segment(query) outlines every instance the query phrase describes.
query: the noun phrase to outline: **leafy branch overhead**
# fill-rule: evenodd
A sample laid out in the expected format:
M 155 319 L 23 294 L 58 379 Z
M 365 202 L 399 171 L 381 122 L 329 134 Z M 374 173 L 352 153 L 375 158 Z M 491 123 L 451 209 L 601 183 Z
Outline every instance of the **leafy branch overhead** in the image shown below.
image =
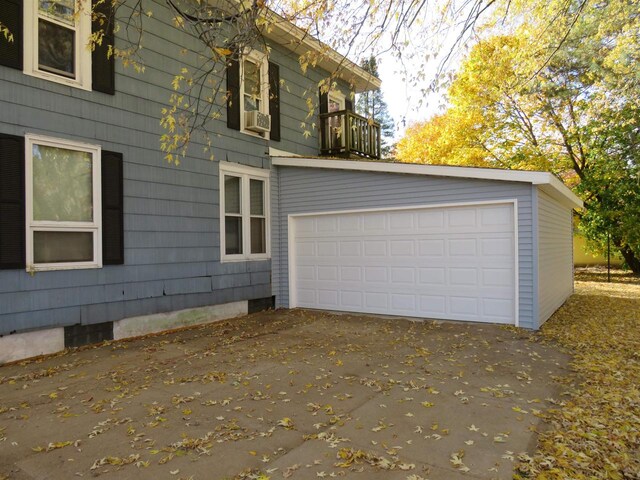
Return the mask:
M 459 71 L 448 88 L 449 106 L 443 113 L 422 124 L 413 126 L 398 146 L 398 157 L 403 161 L 551 171 L 572 186 L 586 203 L 579 227 L 596 248 L 602 249 L 608 238 L 634 272 L 640 273 L 640 240 L 637 226 L 640 222 L 640 170 L 638 161 L 640 122 L 640 4 L 614 0 L 595 5 L 559 0 L 550 2 L 544 9 L 536 2 L 518 12 L 528 14 L 528 23 L 507 27 L 501 22 L 498 35 L 490 25 L 483 40 L 477 43 L 465 58 Z M 549 25 L 549 12 L 561 13 L 568 8 L 555 24 Z

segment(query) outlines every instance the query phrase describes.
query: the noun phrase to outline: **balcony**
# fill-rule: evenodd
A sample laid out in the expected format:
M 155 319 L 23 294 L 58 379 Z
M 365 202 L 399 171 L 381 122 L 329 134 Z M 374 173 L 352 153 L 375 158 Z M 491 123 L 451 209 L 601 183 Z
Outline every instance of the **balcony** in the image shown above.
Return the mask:
M 321 155 L 344 157 L 349 158 L 355 156 L 374 159 L 380 159 L 380 125 L 360 115 L 348 110 L 341 110 L 336 112 L 320 114 L 320 121 Z

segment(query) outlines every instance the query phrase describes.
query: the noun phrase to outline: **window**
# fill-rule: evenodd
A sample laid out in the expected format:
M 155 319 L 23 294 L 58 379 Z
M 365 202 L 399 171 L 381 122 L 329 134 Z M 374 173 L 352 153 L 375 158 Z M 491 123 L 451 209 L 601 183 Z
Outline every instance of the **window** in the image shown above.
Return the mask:
M 91 32 L 91 23 L 90 2 L 83 2 L 80 9 L 78 0 L 34 0 L 25 2 L 25 73 L 61 83 L 91 90 L 91 52 L 87 45 Z
M 28 134 L 25 140 L 26 159 L 25 172 L 27 266 L 35 270 L 51 270 L 81 268 L 97 268 L 102 266 L 101 241 L 101 147 Z
M 269 226 L 269 172 L 265 170 L 221 162 L 220 167 L 221 215 L 221 260 L 226 261 L 257 260 L 270 258 Z
M 337 115 L 329 118 L 327 131 L 329 143 L 328 144 L 331 149 L 337 149 L 344 148 L 345 144 L 345 132 L 344 115 Z M 338 91 L 333 90 L 328 93 L 328 113 L 334 113 L 344 111 L 346 107 L 346 99 L 345 95 Z
M 266 54 L 256 51 L 252 51 L 242 58 L 240 67 L 241 121 L 242 131 L 254 135 L 259 135 L 268 139 L 268 131 L 259 132 L 250 127 L 248 121 L 250 117 L 249 112 L 258 112 L 265 115 L 269 115 L 269 66 Z

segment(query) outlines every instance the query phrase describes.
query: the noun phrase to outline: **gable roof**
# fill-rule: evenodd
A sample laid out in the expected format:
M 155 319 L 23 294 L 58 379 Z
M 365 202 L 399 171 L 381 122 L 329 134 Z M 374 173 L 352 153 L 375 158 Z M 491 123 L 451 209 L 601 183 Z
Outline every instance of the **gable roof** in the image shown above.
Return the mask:
M 357 93 L 380 88 L 381 80 L 322 42 L 269 9 L 264 17 L 267 25 L 262 34 L 267 38 L 274 41 L 295 53 L 302 54 L 309 51 L 319 54 L 318 66 L 330 72 L 340 70 L 340 78 L 348 82 L 354 86 Z
M 296 157 L 274 157 L 272 157 L 272 165 L 277 166 L 347 170 L 372 172 L 461 178 L 528 183 L 536 186 L 564 205 L 573 209 L 583 208 L 583 202 L 559 179 L 554 175 L 548 172 L 484 168 L 441 165 L 412 164 L 380 161 L 327 159 Z

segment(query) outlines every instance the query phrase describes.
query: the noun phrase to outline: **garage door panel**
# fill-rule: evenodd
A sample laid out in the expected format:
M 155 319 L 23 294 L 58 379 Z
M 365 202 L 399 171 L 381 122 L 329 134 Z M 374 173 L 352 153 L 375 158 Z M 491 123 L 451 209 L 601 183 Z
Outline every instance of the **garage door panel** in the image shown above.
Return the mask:
M 414 210 L 321 215 L 293 220 L 294 250 L 292 261 L 292 296 L 296 306 L 435 318 L 513 323 L 515 316 L 515 240 L 512 204 L 483 206 L 426 208 Z
M 362 255 L 362 241 L 341 241 L 339 244 L 339 256 L 342 257 L 354 256 L 358 257 Z
M 338 308 L 340 305 L 339 300 L 339 296 L 338 291 L 330 289 L 319 289 L 317 292 L 317 302 L 322 305 L 326 305 L 328 307 Z
M 419 231 L 427 230 L 429 232 L 435 233 L 444 231 L 445 225 L 445 217 L 444 212 L 436 210 L 432 210 L 430 211 L 425 211 L 416 213 L 418 226 Z
M 436 267 L 432 267 L 418 268 L 418 284 L 422 286 L 426 286 L 441 285 L 445 282 L 447 271 L 445 267 Z
M 389 307 L 389 297 L 387 293 L 377 292 L 367 292 L 364 297 L 365 301 L 365 307 L 380 312 L 388 311 Z
M 473 268 L 466 268 L 463 267 L 459 268 L 448 268 L 448 280 L 447 284 L 450 286 L 472 286 L 476 287 L 478 284 L 478 277 L 477 270 Z
M 385 257 L 387 254 L 387 244 L 386 240 L 364 240 L 364 250 L 365 256 L 370 257 L 374 256 Z
M 416 278 L 415 267 L 391 267 L 390 272 L 391 281 L 395 284 L 404 284 L 415 285 Z
M 414 232 L 414 221 L 415 213 L 411 212 L 396 212 L 390 216 L 388 213 L 389 221 L 389 225 L 391 230 L 397 233 L 402 233 L 403 230 L 407 232 Z
M 457 239 L 452 239 L 448 240 L 447 244 L 448 248 L 448 255 L 451 257 L 461 256 L 468 257 L 476 257 L 478 252 L 476 239 L 468 239 L 459 238 Z
M 447 297 L 443 295 L 420 295 L 419 298 L 420 312 L 424 317 L 442 318 L 446 318 L 447 314 Z
M 387 267 L 381 266 L 374 267 L 364 267 L 364 279 L 366 283 L 382 283 L 386 284 L 388 281 L 388 271 Z
M 481 298 L 482 306 L 482 310 L 483 314 L 493 317 L 499 317 L 505 319 L 509 319 L 512 315 L 513 310 L 514 306 L 513 301 L 507 299 Z
M 481 270 L 482 274 L 482 284 L 485 286 L 508 287 L 513 281 L 514 273 L 511 269 L 507 268 L 484 268 Z
M 418 256 L 425 257 L 443 257 L 445 254 L 445 239 L 423 239 L 418 241 Z
M 374 213 L 364 217 L 363 224 L 363 231 L 372 234 L 379 233 L 383 233 L 387 231 L 388 218 L 388 214 L 384 213 Z
M 448 310 L 453 315 L 478 317 L 479 313 L 479 299 L 476 297 L 470 297 L 454 295 L 451 295 L 447 297 L 448 302 Z
M 334 216 L 321 216 L 316 219 L 316 227 L 315 232 L 319 234 L 324 234 L 328 233 L 333 234 L 337 233 L 338 229 L 338 218 Z
M 358 266 L 340 266 L 340 280 L 343 282 L 361 282 L 363 277 L 362 274 L 363 269 Z
M 324 281 L 329 281 L 338 282 L 338 268 L 335 266 L 330 266 L 322 265 L 317 267 L 317 280 Z

